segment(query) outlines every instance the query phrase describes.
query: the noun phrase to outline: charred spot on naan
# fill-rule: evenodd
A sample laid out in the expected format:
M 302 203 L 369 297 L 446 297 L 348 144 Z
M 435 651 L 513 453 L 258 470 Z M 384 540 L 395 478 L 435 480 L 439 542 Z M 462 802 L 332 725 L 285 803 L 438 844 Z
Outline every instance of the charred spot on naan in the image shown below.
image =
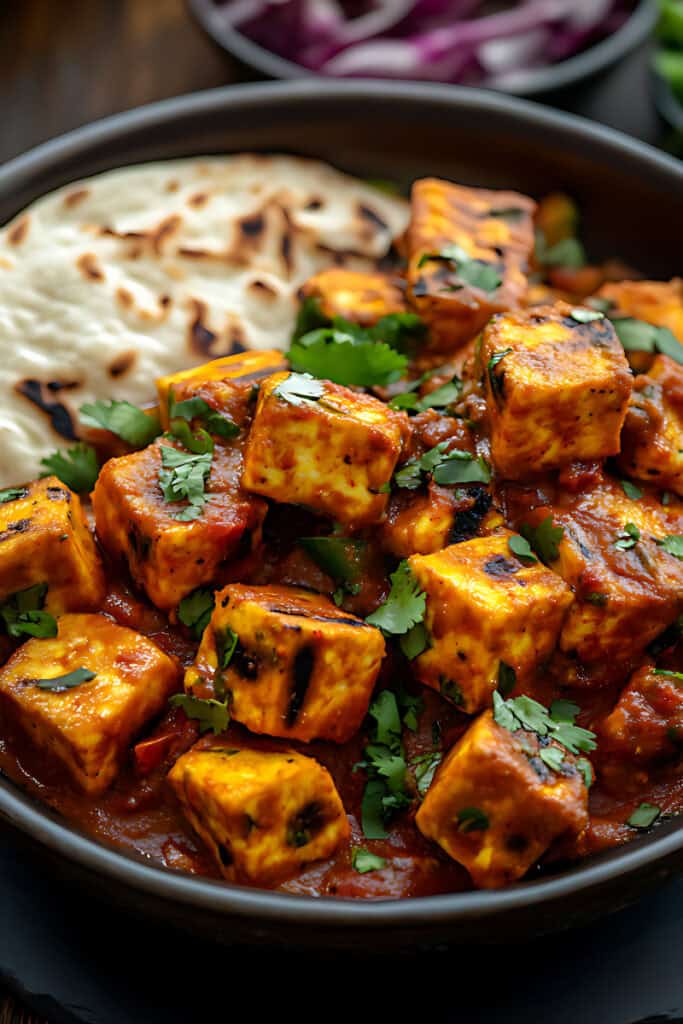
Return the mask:
M 80 204 L 90 194 L 90 190 L 87 188 L 78 188 L 68 193 L 64 196 L 63 205 L 67 208 L 72 208 Z
M 133 349 L 118 355 L 111 361 L 107 368 L 107 372 L 111 377 L 116 379 L 122 377 L 133 368 L 137 360 L 137 352 Z
M 67 440 L 76 440 L 78 435 L 75 429 L 71 411 L 61 402 L 54 399 L 51 395 L 62 390 L 69 390 L 80 387 L 80 382 L 66 382 L 56 381 L 44 382 L 31 378 L 27 378 L 15 384 L 15 390 L 34 405 L 38 407 L 48 418 L 52 427 L 56 433 Z
M 25 239 L 28 233 L 30 225 L 30 216 L 26 214 L 14 223 L 7 233 L 7 239 L 10 244 L 16 246 L 20 245 Z
M 77 268 L 86 279 L 100 282 L 106 279 L 104 271 L 102 270 L 94 253 L 86 252 L 79 256 L 76 262 Z

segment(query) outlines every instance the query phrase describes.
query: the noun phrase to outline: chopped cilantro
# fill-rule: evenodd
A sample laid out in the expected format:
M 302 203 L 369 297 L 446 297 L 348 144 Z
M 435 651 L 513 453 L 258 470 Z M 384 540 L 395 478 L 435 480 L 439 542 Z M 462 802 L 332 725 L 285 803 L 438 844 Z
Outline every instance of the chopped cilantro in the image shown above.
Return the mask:
M 520 528 L 520 533 L 529 543 L 533 550 L 545 565 L 558 559 L 559 555 L 559 545 L 564 535 L 564 530 L 561 526 L 555 527 L 553 523 L 553 518 L 551 514 L 535 527 L 525 523 Z
M 390 338 L 397 346 L 405 333 L 405 323 L 386 317 L 373 328 L 366 330 L 340 318 L 335 318 L 332 326 L 319 328 L 299 337 L 291 346 L 288 357 L 294 370 L 307 372 L 316 377 L 326 379 L 345 386 L 385 386 L 399 379 L 407 365 L 407 357 L 390 344 Z M 387 341 L 377 334 L 381 324 Z M 410 323 L 413 327 L 413 314 L 406 314 Z M 415 321 L 424 327 L 421 320 L 415 316 Z
M 190 629 L 196 638 L 200 639 L 210 620 L 214 607 L 214 592 L 206 588 L 198 588 L 181 600 L 178 606 L 178 618 L 181 623 Z
M 96 678 L 96 673 L 82 667 L 80 667 L 66 674 L 46 679 L 39 679 L 31 681 L 41 689 L 56 692 L 64 692 Z
M 212 459 L 211 453 L 190 454 L 186 451 L 181 451 L 164 444 L 161 448 L 162 466 L 159 472 L 159 484 L 166 501 L 172 503 L 187 499 L 188 505 L 180 511 L 174 514 L 174 518 L 180 521 L 190 521 L 196 519 L 201 513 L 207 500 L 204 487 L 210 471 Z
M 471 257 L 462 247 L 454 244 L 446 246 L 438 252 L 423 254 L 418 263 L 418 268 L 431 261 L 440 261 L 452 264 L 455 272 L 456 279 L 460 284 L 460 288 L 464 285 L 479 289 L 489 294 L 497 290 L 503 282 L 497 267 L 483 260 Z
M 510 354 L 514 350 L 511 348 L 507 348 L 493 353 L 487 364 L 487 374 L 492 394 L 497 401 L 501 401 L 503 397 L 504 373 L 494 373 L 495 369 L 504 357 Z
M 493 713 L 495 721 L 502 727 L 513 733 L 522 728 L 534 732 L 540 736 L 549 736 L 571 753 L 576 754 L 580 751 L 588 752 L 596 748 L 595 734 L 587 729 L 574 725 L 575 707 L 570 701 L 556 701 L 550 712 L 540 703 L 527 696 L 504 700 L 498 692 L 494 690 L 493 699 Z
M 90 492 L 95 485 L 99 472 L 99 468 L 94 448 L 88 445 L 79 443 L 65 453 L 58 451 L 41 460 L 41 465 L 45 466 L 47 471 L 41 475 L 46 476 L 52 473 L 56 476 L 68 487 L 77 493 Z
M 407 766 L 401 736 L 401 723 L 396 695 L 388 690 L 383 690 L 369 708 L 369 718 L 374 719 L 375 723 L 364 751 L 364 760 L 354 767 L 366 769 L 368 779 L 364 791 L 361 810 L 363 831 L 367 838 L 384 838 L 387 834 L 385 826 L 390 817 L 397 811 L 411 804 L 411 797 L 406 788 Z
M 626 824 L 635 829 L 642 830 L 649 830 L 661 815 L 661 809 L 657 806 L 643 801 L 627 820 Z
M 598 592 L 590 592 L 585 595 L 585 600 L 586 602 L 594 605 L 603 607 L 607 605 L 608 601 L 608 595 Z
M 462 389 L 462 382 L 459 377 L 453 376 L 452 380 L 437 388 L 418 401 L 416 407 L 417 411 L 425 411 L 431 408 L 438 409 L 446 408 L 456 402 L 460 396 Z
M 168 413 L 170 425 L 169 433 L 179 439 L 191 452 L 202 453 L 211 449 L 205 439 L 211 434 L 227 439 L 237 436 L 239 432 L 239 426 L 228 417 L 221 414 L 200 397 L 192 397 L 177 403 L 173 390 L 171 388 L 168 399 Z M 205 429 L 200 428 L 194 436 L 188 424 L 197 419 Z
M 683 672 L 657 668 L 653 670 L 653 674 L 667 677 L 672 678 L 679 682 L 683 683 Z
M 669 328 L 656 326 L 633 318 L 611 318 L 616 333 L 625 351 L 641 351 L 665 354 L 677 362 L 683 364 L 683 347 Z
M 623 490 L 627 497 L 635 501 L 639 500 L 643 495 L 643 491 L 633 483 L 627 480 L 622 480 L 621 482 Z
M 198 720 L 200 733 L 204 733 L 210 729 L 216 735 L 226 730 L 230 721 L 230 716 L 227 701 L 221 702 L 214 699 L 203 700 L 188 694 L 176 694 L 170 698 L 171 705 L 183 709 L 188 718 Z
M 11 501 L 18 500 L 26 496 L 28 492 L 27 488 L 19 487 L 21 488 L 11 488 L 0 491 L 0 505 Z
M 489 483 L 491 479 L 491 470 L 485 459 L 480 456 L 475 459 L 469 452 L 450 451 L 439 465 L 435 468 L 433 476 L 436 483 L 447 486 L 451 485 L 471 483 Z
M 615 548 L 626 551 L 632 549 L 640 539 L 640 532 L 638 528 L 635 524 L 629 522 L 625 524 L 623 531 L 618 534 L 614 544 Z
M 416 786 L 419 794 L 424 798 L 434 778 L 437 769 L 442 760 L 442 753 L 439 751 L 430 751 L 430 752 L 417 756 L 410 761 L 410 766 L 414 771 Z
M 84 425 L 107 430 L 119 437 L 134 448 L 143 448 L 154 440 L 162 432 L 158 415 L 154 413 L 147 414 L 144 410 L 126 401 L 112 400 L 108 402 L 97 400 L 93 404 L 83 404 L 79 409 L 81 421 Z
M 581 772 L 586 788 L 589 789 L 593 782 L 594 778 L 593 769 L 590 761 L 586 758 L 581 758 L 577 759 L 576 767 Z
M 427 649 L 430 645 L 429 635 L 423 622 L 417 622 L 408 632 L 401 636 L 400 641 L 401 650 L 408 659 L 412 660 L 417 657 Z
M 540 749 L 539 754 L 541 761 L 554 772 L 558 772 L 561 768 L 565 758 L 564 752 L 556 746 L 548 746 Z
M 683 559 L 683 535 L 668 535 L 657 541 L 658 545 L 662 547 L 667 552 L 679 559 Z
M 520 535 L 515 534 L 509 538 L 508 545 L 511 551 L 521 560 L 533 563 L 538 561 L 532 550 L 528 540 Z
M 605 319 L 605 314 L 600 311 L 581 308 L 573 308 L 570 312 L 570 318 L 581 324 L 585 324 L 600 320 Z
M 369 852 L 366 848 L 357 847 L 352 850 L 352 866 L 358 873 L 362 874 L 377 870 L 382 870 L 386 865 L 386 859 Z
M 308 402 L 320 400 L 324 393 L 324 388 L 322 384 L 308 373 L 291 373 L 274 389 L 273 394 L 280 399 L 296 406 L 303 406 Z
M 457 816 L 458 828 L 459 832 L 468 833 L 478 831 L 484 831 L 488 829 L 490 824 L 489 818 L 481 809 L 474 807 L 467 807 L 458 812 Z
M 305 297 L 299 307 L 296 321 L 292 337 L 293 342 L 314 330 L 328 325 L 330 321 L 322 312 L 319 298 L 312 296 Z
M 299 544 L 320 568 L 324 572 L 331 577 L 343 593 L 353 594 L 359 592 L 363 559 L 367 546 L 365 542 L 338 536 L 304 537 L 299 540 Z
M 44 638 L 57 636 L 57 624 L 52 615 L 42 610 L 47 592 L 48 587 L 46 583 L 41 583 L 10 595 L 0 607 L 0 617 L 9 636 L 16 638 L 27 636 Z
M 571 237 L 563 239 L 552 246 L 548 246 L 542 232 L 538 231 L 536 235 L 536 246 L 535 253 L 536 259 L 543 267 L 563 267 L 575 269 L 579 269 L 586 265 L 586 254 L 583 246 L 578 239 Z
M 385 602 L 374 612 L 366 618 L 366 622 L 379 628 L 387 635 L 400 635 L 405 634 L 424 618 L 426 603 L 426 596 L 421 590 L 418 582 L 406 561 L 402 561 L 395 572 L 390 576 L 391 590 Z

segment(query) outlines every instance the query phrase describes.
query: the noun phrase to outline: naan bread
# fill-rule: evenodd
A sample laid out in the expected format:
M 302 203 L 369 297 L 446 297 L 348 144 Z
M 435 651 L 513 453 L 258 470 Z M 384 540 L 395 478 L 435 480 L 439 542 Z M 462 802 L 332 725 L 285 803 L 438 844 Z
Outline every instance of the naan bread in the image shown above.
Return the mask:
M 309 276 L 332 264 L 370 270 L 407 226 L 408 204 L 318 162 L 294 157 L 246 155 L 171 161 L 112 171 L 61 189 L 34 203 L 0 232 L 0 437 L 0 488 L 40 475 L 42 458 L 78 435 L 78 407 L 95 399 L 123 398 L 139 405 L 155 401 L 154 378 L 237 350 L 287 347 L 297 308 L 296 291 Z

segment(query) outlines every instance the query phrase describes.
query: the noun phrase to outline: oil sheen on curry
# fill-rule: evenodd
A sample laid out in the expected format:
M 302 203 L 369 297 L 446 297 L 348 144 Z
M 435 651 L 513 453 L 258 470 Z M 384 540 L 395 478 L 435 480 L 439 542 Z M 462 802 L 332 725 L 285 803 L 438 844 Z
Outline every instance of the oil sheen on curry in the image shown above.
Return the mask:
M 392 255 L 369 272 L 334 266 L 304 283 L 291 347 L 230 355 L 160 378 L 155 409 L 102 399 L 82 407 L 79 444 L 44 460 L 45 476 L 0 492 L 0 766 L 5 774 L 91 835 L 171 869 L 300 894 L 354 898 L 401 898 L 471 888 L 497 889 L 635 838 L 680 813 L 683 700 L 683 281 L 652 282 L 617 260 L 590 266 L 576 234 L 576 208 L 561 194 L 540 200 L 429 179 L 413 183 L 409 229 L 395 239 Z

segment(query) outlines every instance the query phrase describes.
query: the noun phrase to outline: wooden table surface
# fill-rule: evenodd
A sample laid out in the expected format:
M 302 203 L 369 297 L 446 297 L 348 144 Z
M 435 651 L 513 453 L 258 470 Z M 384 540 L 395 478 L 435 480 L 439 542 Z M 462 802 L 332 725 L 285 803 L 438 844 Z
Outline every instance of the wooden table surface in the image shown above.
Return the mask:
M 0 3 L 0 91 L 3 125 L 0 134 L 0 163 L 37 144 L 92 120 L 155 100 L 254 78 L 211 41 L 190 15 L 183 0 L 5 0 Z M 44 1024 L 43 1020 L 22 1007 L 17 1000 L 0 992 L 0 1024 Z

